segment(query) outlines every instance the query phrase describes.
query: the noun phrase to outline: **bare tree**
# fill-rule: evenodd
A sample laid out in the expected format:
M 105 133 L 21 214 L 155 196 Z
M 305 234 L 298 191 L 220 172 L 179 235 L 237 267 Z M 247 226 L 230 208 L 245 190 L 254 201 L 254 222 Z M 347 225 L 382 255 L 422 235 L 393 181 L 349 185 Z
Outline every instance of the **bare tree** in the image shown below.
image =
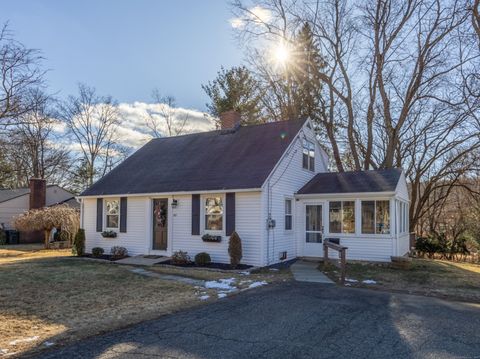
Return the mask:
M 123 148 L 119 145 L 118 131 L 120 122 L 116 105 L 110 96 L 104 97 L 97 95 L 95 89 L 82 84 L 79 84 L 79 94 L 76 96 L 69 96 L 68 100 L 61 104 L 59 113 L 61 117 L 65 122 L 76 148 L 80 154 L 79 162 L 83 164 L 81 174 L 82 178 L 80 181 L 84 188 L 93 184 L 95 180 L 102 177 L 122 159 Z
M 151 132 L 152 136 L 156 138 L 166 136 L 177 136 L 183 133 L 189 120 L 189 116 L 188 113 L 181 114 L 176 105 L 176 101 L 174 97 L 170 95 L 162 96 L 159 90 L 155 89 L 153 92 L 153 96 L 154 102 L 157 106 L 155 111 L 149 111 L 145 119 L 145 123 Z
M 65 184 L 70 164 L 70 155 L 68 150 L 64 148 L 60 132 L 56 130 L 56 126 L 61 125 L 60 121 L 54 118 L 53 109 L 53 100 L 39 89 L 31 89 L 27 97 L 31 107 L 29 111 L 19 116 L 17 123 L 9 128 L 8 137 L 6 141 L 6 152 L 10 163 L 15 165 L 12 171 L 16 180 L 15 186 L 27 186 L 30 177 L 47 179 L 49 183 Z
M 471 13 L 472 19 L 472 24 L 475 31 L 478 37 L 479 41 L 479 47 L 480 45 L 480 0 L 473 0 L 473 2 L 471 10 L 472 14 Z
M 24 45 L 14 39 L 11 32 L 8 27 L 8 24 L 4 24 L 0 31 L 0 131 L 5 130 L 9 126 L 13 125 L 19 120 L 19 116 L 27 112 L 32 108 L 32 104 L 28 100 L 28 92 L 31 87 L 40 87 L 43 83 L 43 77 L 44 73 L 39 66 L 42 59 L 38 50 L 26 48 Z
M 239 0 L 233 4 L 233 12 L 240 20 L 239 39 L 248 42 L 247 51 L 256 60 L 264 47 L 291 40 L 301 23 L 309 23 L 326 64 L 319 77 L 325 85 L 322 94 L 323 113 L 319 113 L 316 119 L 326 139 L 338 170 L 404 167 L 410 180 L 415 183 L 417 194 L 412 194 L 411 226 L 425 213 L 430 190 L 441 186 L 455 186 L 458 178 L 472 170 L 478 153 L 478 101 L 466 100 L 466 86 L 474 87 L 472 80 L 478 72 L 478 46 L 468 35 L 471 31 L 471 14 L 460 0 L 408 0 L 404 1 L 370 0 L 359 4 L 346 0 L 305 1 L 293 0 L 256 1 L 248 7 Z M 270 77 L 265 75 L 264 66 L 257 66 L 258 61 L 250 61 L 258 76 L 271 88 Z M 259 7 L 269 14 L 262 17 Z

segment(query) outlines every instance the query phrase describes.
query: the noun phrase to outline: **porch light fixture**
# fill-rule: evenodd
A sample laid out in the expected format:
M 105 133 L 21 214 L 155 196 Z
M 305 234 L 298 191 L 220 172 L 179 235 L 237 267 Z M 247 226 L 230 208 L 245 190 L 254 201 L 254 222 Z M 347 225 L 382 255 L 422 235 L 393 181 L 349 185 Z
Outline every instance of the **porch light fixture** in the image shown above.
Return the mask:
M 178 205 L 178 201 L 177 199 L 173 199 L 171 203 L 172 208 L 176 208 Z

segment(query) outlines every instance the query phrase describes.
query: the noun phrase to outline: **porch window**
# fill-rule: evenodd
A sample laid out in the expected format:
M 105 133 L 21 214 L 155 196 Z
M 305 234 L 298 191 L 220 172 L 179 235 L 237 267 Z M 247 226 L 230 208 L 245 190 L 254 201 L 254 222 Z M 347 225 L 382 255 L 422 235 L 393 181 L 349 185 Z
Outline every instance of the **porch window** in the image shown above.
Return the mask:
M 315 155 L 315 147 L 314 143 L 306 140 L 303 140 L 303 148 L 302 165 L 304 169 L 307 169 L 311 171 L 314 171 Z
M 362 201 L 362 208 L 361 212 L 362 218 L 362 234 L 390 234 L 390 213 L 389 200 L 386 201 Z
M 119 200 L 117 199 L 106 199 L 105 202 L 106 229 L 118 229 L 119 227 L 119 216 L 120 210 Z
M 290 199 L 286 199 L 285 202 L 285 230 L 291 230 L 292 228 L 292 200 Z
M 355 233 L 355 201 L 334 201 L 329 203 L 329 233 Z
M 223 230 L 223 215 L 224 211 L 223 202 L 221 197 L 209 197 L 205 199 L 205 230 L 219 231 Z

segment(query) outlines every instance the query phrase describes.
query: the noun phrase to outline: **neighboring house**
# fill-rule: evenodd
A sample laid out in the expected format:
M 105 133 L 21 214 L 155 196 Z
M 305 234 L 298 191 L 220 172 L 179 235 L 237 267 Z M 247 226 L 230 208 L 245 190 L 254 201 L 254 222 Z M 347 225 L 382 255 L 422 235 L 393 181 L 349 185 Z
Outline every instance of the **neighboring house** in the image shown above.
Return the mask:
M 41 179 L 31 179 L 29 183 L 29 188 L 7 189 L 0 189 L 0 226 L 3 225 L 6 230 L 14 230 L 12 222 L 14 217 L 30 209 L 66 203 L 70 206 L 75 208 L 79 208 L 79 204 L 75 200 L 74 194 L 64 189 L 57 185 L 46 185 L 46 181 Z M 23 242 L 43 241 L 43 234 L 31 234 L 27 235 L 21 235 L 20 240 Z
M 408 250 L 408 206 L 409 200 L 404 173 L 399 169 L 338 173 L 327 173 L 328 157 L 318 142 L 310 121 L 286 121 L 250 126 L 239 126 L 239 117 L 232 111 L 221 116 L 222 130 L 152 140 L 79 196 L 81 200 L 81 226 L 86 230 L 86 248 L 88 253 L 94 247 L 102 247 L 108 252 L 113 245 L 126 246 L 130 255 L 147 254 L 169 255 L 178 250 L 187 251 L 192 257 L 198 252 L 208 252 L 215 262 L 229 262 L 228 237 L 235 229 L 242 239 L 243 255 L 242 263 L 263 266 L 298 257 L 318 257 L 323 255 L 322 242 L 327 237 L 340 238 L 341 244 L 348 247 L 347 258 L 357 260 L 390 261 L 390 256 L 404 255 Z M 220 243 L 205 242 L 201 239 L 204 233 L 222 237 Z M 117 238 L 102 238 L 101 231 L 112 230 L 118 233 Z

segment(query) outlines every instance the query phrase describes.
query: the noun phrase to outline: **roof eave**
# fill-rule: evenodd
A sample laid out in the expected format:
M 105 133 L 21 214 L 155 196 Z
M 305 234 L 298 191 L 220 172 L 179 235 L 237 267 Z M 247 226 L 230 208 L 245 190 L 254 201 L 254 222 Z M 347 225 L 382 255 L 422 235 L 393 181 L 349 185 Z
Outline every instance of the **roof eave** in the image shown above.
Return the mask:
M 396 195 L 396 191 L 381 191 L 377 192 L 348 192 L 326 193 L 316 193 L 300 194 L 296 193 L 295 198 L 303 199 L 314 198 L 318 198 L 320 197 L 325 198 L 338 198 L 340 197 L 345 198 L 349 198 L 356 197 L 354 198 L 371 197 L 392 197 Z

